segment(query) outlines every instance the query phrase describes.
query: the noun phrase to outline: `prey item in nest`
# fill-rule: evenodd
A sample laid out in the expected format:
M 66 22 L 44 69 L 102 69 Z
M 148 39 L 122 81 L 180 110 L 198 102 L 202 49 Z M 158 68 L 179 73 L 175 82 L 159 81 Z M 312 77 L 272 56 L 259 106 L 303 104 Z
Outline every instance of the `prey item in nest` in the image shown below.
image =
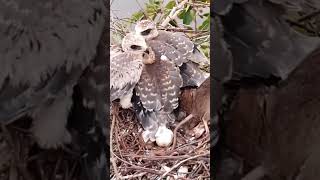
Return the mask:
M 188 126 L 189 126 L 190 129 L 196 126 L 196 124 L 200 122 L 196 120 L 200 120 L 204 123 L 206 128 L 205 129 L 208 134 L 209 132 L 208 123 L 210 119 L 210 78 L 209 78 L 204 81 L 204 82 L 199 88 L 193 89 L 186 89 L 182 91 L 181 98 L 180 106 L 181 110 L 185 112 L 187 115 L 192 114 L 194 119 L 196 119 L 195 121 L 190 122 Z
M 268 92 L 258 92 L 261 90 L 242 90 L 238 96 L 235 105 L 230 112 L 231 124 L 227 127 L 226 136 L 228 146 L 235 152 L 242 155 L 253 166 L 257 167 L 244 178 L 245 180 L 258 179 L 264 176 L 267 176 L 274 180 L 287 179 L 317 179 L 320 175 L 320 170 L 318 165 L 320 161 L 319 157 L 320 117 L 319 111 L 320 101 L 320 88 L 319 84 L 320 80 L 319 76 L 320 70 L 319 66 L 320 60 L 319 52 L 317 52 L 306 59 L 289 77 L 286 81 L 281 83 L 280 86 L 272 89 Z

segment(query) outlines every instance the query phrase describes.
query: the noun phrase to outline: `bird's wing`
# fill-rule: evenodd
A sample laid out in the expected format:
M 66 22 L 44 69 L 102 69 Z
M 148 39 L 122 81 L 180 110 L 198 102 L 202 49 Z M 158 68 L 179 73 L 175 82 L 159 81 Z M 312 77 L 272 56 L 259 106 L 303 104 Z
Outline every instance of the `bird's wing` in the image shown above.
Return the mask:
M 283 7 L 288 11 L 294 11 L 298 12 L 299 11 L 312 10 L 316 8 L 317 9 L 319 9 L 320 7 L 320 1 L 316 0 L 268 0 L 271 2 L 275 4 L 279 4 Z
M 168 112 L 171 112 L 178 107 L 178 100 L 180 93 L 180 88 L 183 82 L 181 77 L 179 68 L 175 66 L 174 62 L 167 60 L 157 60 L 154 64 L 146 65 L 142 72 L 141 77 L 137 85 L 136 90 L 137 94 L 140 98 L 143 105 L 145 109 L 152 111 L 158 111 L 162 109 Z
M 178 32 L 171 32 L 163 31 L 159 30 L 159 34 L 157 38 L 158 39 L 163 41 L 171 45 L 172 46 L 182 54 L 183 58 L 185 58 L 185 59 L 191 55 L 194 49 L 194 44 L 189 38 L 185 36 L 185 34 Z
M 112 58 L 110 62 L 110 101 L 120 98 L 124 95 L 127 94 L 129 90 L 132 90 L 140 78 L 143 66 L 142 62 L 142 58 L 138 55 L 133 54 L 126 52 L 122 53 L 120 53 Z
M 96 48 L 103 29 L 104 21 L 104 8 L 103 1 L 99 0 L 86 1 L 82 0 L 77 1 L 59 0 L 42 1 L 32 0 L 27 2 L 22 0 L 13 0 L 9 2 L 0 1 L 0 77 L 0 121 L 6 121 L 15 119 L 24 114 L 32 114 L 33 120 L 33 129 L 37 127 L 44 132 L 39 138 L 59 136 L 63 136 L 66 121 L 70 114 L 70 106 L 74 104 L 74 99 L 72 99 L 73 87 L 77 84 L 80 77 L 94 57 L 96 53 Z M 98 155 L 89 150 L 91 144 L 87 144 L 82 147 L 82 153 L 86 154 L 81 161 L 85 161 L 87 164 L 80 167 L 85 179 L 102 179 L 106 177 L 105 168 L 98 168 L 107 162 L 105 158 L 101 158 L 105 153 L 104 151 Z M 97 155 L 100 159 L 99 163 L 90 161 L 96 158 Z M 83 125 L 77 121 L 72 128 Z M 96 140 L 93 134 L 90 134 L 85 131 L 87 135 Z M 51 128 L 51 131 L 47 131 L 43 128 Z M 76 142 L 72 138 L 73 146 Z M 83 120 L 88 122 L 90 118 Z M 102 145 L 99 150 L 103 150 Z
M 198 87 L 208 78 L 209 78 L 210 74 L 200 69 L 197 64 L 192 62 L 187 62 L 189 63 L 184 63 L 180 68 L 181 75 L 183 80 L 183 87 L 191 86 Z
M 150 46 L 154 52 L 157 59 L 161 58 L 161 56 L 165 56 L 170 60 L 174 62 L 177 66 L 181 66 L 183 63 L 187 62 L 187 59 L 183 57 L 182 53 L 174 48 L 173 46 L 159 39 L 154 39 L 156 40 L 151 40 L 147 41 L 148 46 Z
M 28 112 L 50 99 L 54 99 L 61 92 L 65 89 L 70 89 L 76 82 L 82 71 L 89 63 L 96 51 L 96 47 L 102 30 L 104 20 L 102 15 L 103 11 L 103 5 L 101 1 L 52 1 L 48 2 L 36 1 L 26 3 L 25 1 L 15 0 L 12 3 L 0 2 L 0 36 L 1 40 L 0 47 L 0 60 L 1 64 L 0 69 L 0 119 L 8 121 Z
M 137 117 L 144 130 L 148 132 L 146 137 L 144 138 L 156 140 L 155 139 L 155 135 L 159 127 L 168 124 L 168 122 L 174 122 L 176 118 L 174 112 L 168 112 L 163 109 L 157 110 L 149 110 L 145 109 L 141 100 L 141 96 L 137 95 L 136 91 L 135 90 L 132 99 L 134 109 Z
M 207 78 L 209 74 L 201 70 L 199 65 L 209 65 L 210 63 L 208 59 L 195 45 L 186 35 L 182 33 L 176 32 L 159 31 L 159 36 L 155 39 L 161 43 L 170 47 L 170 48 L 155 46 L 159 49 L 169 49 L 166 51 L 172 52 L 176 52 L 179 56 L 179 64 L 175 63 L 180 67 L 184 87 L 189 86 L 197 86 L 201 85 L 203 81 Z M 165 50 L 159 50 L 160 52 L 165 52 Z M 168 57 L 169 60 L 173 58 Z M 165 53 L 162 54 L 167 56 Z M 151 45 L 154 46 L 156 45 Z
M 208 59 L 185 34 L 180 32 L 173 32 L 161 31 L 160 29 L 158 38 L 157 39 L 165 42 L 173 47 L 178 51 L 179 51 L 182 57 L 182 59 L 187 59 L 196 63 L 205 65 L 209 65 L 209 61 Z
M 213 9 L 213 13 L 215 13 L 221 15 L 225 15 L 232 9 L 233 5 L 234 4 L 238 4 L 243 3 L 251 0 L 219 0 L 218 2 L 217 0 L 215 4 L 214 2 Z
M 123 53 L 123 51 L 121 47 L 117 45 L 111 45 L 110 48 L 110 59 L 111 59 L 115 56 L 121 53 Z
M 210 20 L 212 21 L 211 26 L 211 30 L 212 30 L 214 34 L 212 44 L 213 49 L 214 49 L 212 65 L 213 67 L 213 72 L 211 72 L 214 79 L 221 82 L 225 82 L 231 79 L 232 77 L 233 63 L 233 59 L 231 51 L 229 49 L 229 45 L 224 41 L 223 27 L 221 23 L 220 19 L 217 15 Z
M 77 136 L 73 135 L 73 137 L 77 137 L 77 143 L 81 150 L 83 152 L 87 154 L 87 156 L 81 156 L 81 162 L 84 169 L 83 174 L 84 179 L 101 180 L 106 177 L 106 169 L 108 162 L 105 155 L 105 151 L 108 147 L 107 144 L 108 142 L 106 138 L 108 133 L 109 128 L 108 127 L 109 123 L 106 119 L 107 112 L 109 108 L 107 105 L 109 105 L 107 98 L 105 98 L 108 90 L 107 83 L 109 81 L 107 72 L 108 72 L 106 65 L 106 60 L 109 56 L 109 52 L 106 43 L 109 38 L 109 29 L 105 29 L 100 40 L 97 50 L 97 55 L 86 69 L 86 70 L 82 75 L 75 88 L 75 91 L 73 97 L 74 101 L 70 119 L 69 120 L 68 124 L 73 133 L 75 131 Z
M 282 79 L 286 79 L 289 73 L 296 68 L 307 55 L 319 46 L 320 41 L 319 38 L 309 37 L 303 35 L 293 30 L 284 19 L 280 19 L 283 13 L 270 4 L 260 4 L 254 1 L 249 1 L 238 6 L 234 6 L 230 12 L 225 16 L 221 17 L 224 28 L 224 37 L 226 42 L 230 45 L 230 49 L 234 58 L 233 65 L 233 78 L 236 79 L 256 77 L 263 78 L 270 78 L 271 75 Z M 270 12 L 274 12 L 272 16 L 270 16 Z

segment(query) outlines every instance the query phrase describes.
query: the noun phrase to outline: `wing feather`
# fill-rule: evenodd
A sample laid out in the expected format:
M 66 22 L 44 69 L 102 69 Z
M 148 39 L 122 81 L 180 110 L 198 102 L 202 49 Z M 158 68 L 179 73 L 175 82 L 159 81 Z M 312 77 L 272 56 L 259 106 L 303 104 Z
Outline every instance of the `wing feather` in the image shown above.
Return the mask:
M 143 65 L 141 56 L 135 54 L 127 53 L 129 52 L 124 52 L 114 56 L 111 60 L 110 65 L 110 100 L 112 101 L 116 99 L 120 98 L 126 94 L 129 90 L 133 89 L 136 84 L 139 80 L 142 72 Z
M 150 110 L 150 111 L 163 109 L 168 112 L 170 112 L 178 107 L 178 100 L 180 93 L 180 88 L 183 82 L 181 77 L 179 68 L 171 61 L 161 60 L 157 60 L 154 64 L 146 65 L 142 72 L 141 78 L 137 85 L 137 94 L 140 98 L 145 109 Z
M 153 50 L 155 53 L 157 59 L 158 59 L 163 55 L 165 56 L 172 61 L 178 66 L 180 66 L 184 63 L 188 61 L 187 60 L 186 58 L 183 58 L 183 56 L 181 52 L 176 50 L 173 46 L 161 40 L 150 40 L 148 41 L 147 42 L 148 46 L 150 46 Z

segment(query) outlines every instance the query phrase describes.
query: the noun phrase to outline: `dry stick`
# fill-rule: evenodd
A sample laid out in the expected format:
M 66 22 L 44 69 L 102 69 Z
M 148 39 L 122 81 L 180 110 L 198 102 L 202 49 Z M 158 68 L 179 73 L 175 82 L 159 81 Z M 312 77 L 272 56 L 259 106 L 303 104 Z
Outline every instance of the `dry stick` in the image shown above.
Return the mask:
M 304 16 L 297 20 L 299 22 L 301 22 L 309 19 L 318 15 L 319 13 L 320 15 L 320 10 L 316 10 L 318 11 L 311 12 L 311 13 Z
M 120 177 L 122 178 L 120 179 L 131 179 L 141 177 L 145 175 L 146 174 L 148 173 L 146 172 L 142 172 L 142 173 L 130 175 Z
M 116 174 L 117 179 L 120 179 L 116 163 L 114 157 L 113 148 L 112 150 L 113 146 L 112 148 L 112 142 L 113 130 L 115 123 L 115 116 L 113 113 L 112 126 L 111 124 L 110 134 L 111 138 L 110 136 L 110 144 L 111 160 L 114 171 L 115 176 Z
M 14 142 L 14 138 L 12 134 L 11 134 L 7 128 L 7 126 L 5 123 L 1 123 L 1 129 L 4 134 L 5 138 L 6 136 L 6 141 L 8 142 L 8 146 L 12 149 L 13 161 L 12 161 L 14 164 L 17 171 L 21 173 L 23 178 L 28 180 L 32 180 L 33 179 L 32 177 L 26 168 L 25 162 L 20 163 L 20 159 L 19 152 L 17 148 L 17 144 Z
M 170 172 L 181 165 L 182 164 L 190 160 L 200 157 L 204 156 L 209 155 L 209 152 L 205 152 L 207 153 L 200 154 L 186 159 L 181 161 L 172 167 L 161 176 L 161 180 L 163 178 Z
M 203 160 L 200 162 L 201 164 L 204 168 L 208 174 L 209 175 L 210 175 L 210 171 L 207 167 L 205 163 L 203 161 Z
M 175 7 L 173 7 L 171 11 L 164 21 L 161 24 L 162 27 L 166 27 L 169 23 L 171 20 L 175 19 L 178 15 L 183 9 L 185 5 L 188 1 L 189 0 L 185 0 L 183 1 Z
M 111 160 L 114 171 L 114 175 L 115 174 L 117 179 L 125 179 L 127 178 L 124 178 L 128 176 L 123 176 L 119 175 L 118 171 L 115 161 L 114 157 L 115 158 L 116 158 L 123 162 L 132 166 L 136 168 L 142 169 L 150 173 L 155 173 L 157 171 L 152 171 L 150 172 L 150 169 L 146 168 L 145 168 L 138 166 L 135 165 L 125 161 L 116 155 L 114 153 L 112 149 L 112 141 L 113 129 L 115 125 L 115 122 L 116 118 L 114 114 L 116 113 L 113 114 L 113 119 L 110 131 L 111 138 L 110 139 L 111 142 L 110 143 Z M 141 175 L 142 173 L 140 175 L 142 176 L 144 175 Z M 138 175 L 137 177 L 139 177 Z
M 57 161 L 52 175 L 51 178 L 52 176 L 52 180 L 54 179 L 54 176 L 55 178 L 58 171 L 59 166 L 60 167 L 62 160 L 62 156 L 60 156 Z
M 164 30 L 178 32 L 183 32 L 195 34 L 200 34 L 200 35 L 205 33 L 209 33 L 208 32 L 207 30 L 197 30 L 197 31 L 184 28 L 180 28 L 174 27 L 176 28 L 157 28 L 160 30 Z
M 190 120 L 194 117 L 193 114 L 188 115 L 183 121 L 182 121 L 178 124 L 174 130 L 174 135 L 173 144 L 171 149 L 172 150 L 167 153 L 167 154 L 171 154 L 174 150 L 176 146 L 177 136 L 177 132 L 180 127 L 184 124 Z
M 139 166 L 133 164 L 124 160 L 117 156 L 118 155 L 113 154 L 115 157 L 124 163 L 125 163 L 131 166 L 132 167 L 128 167 L 126 168 L 139 169 L 140 171 L 142 170 L 146 171 L 146 172 L 154 174 L 160 175 L 163 173 L 160 171 L 151 169 Z
M 175 159 L 182 159 L 191 157 L 190 155 L 186 155 L 172 156 L 153 156 L 137 155 L 125 155 L 126 157 L 131 156 L 132 158 L 136 158 L 147 159 L 149 161 L 153 161 L 157 160 L 156 161 L 168 159 L 172 160 Z
M 207 122 L 204 118 L 208 113 L 207 111 L 201 118 L 202 121 L 205 127 L 205 129 L 206 133 L 210 134 L 210 132 Z
M 116 136 L 117 137 L 115 137 L 118 150 L 121 158 L 123 158 L 121 148 L 120 150 L 119 139 L 119 134 L 118 130 L 119 128 L 119 124 L 117 120 L 117 122 Z

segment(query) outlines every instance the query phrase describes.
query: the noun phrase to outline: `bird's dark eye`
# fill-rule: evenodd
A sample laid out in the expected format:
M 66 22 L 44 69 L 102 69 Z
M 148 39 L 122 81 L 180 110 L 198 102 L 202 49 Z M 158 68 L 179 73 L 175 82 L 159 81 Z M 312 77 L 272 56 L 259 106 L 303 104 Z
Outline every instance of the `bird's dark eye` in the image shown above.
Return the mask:
M 151 34 L 149 33 L 153 30 L 152 29 L 148 29 L 146 30 L 141 32 L 141 35 L 145 36 Z
M 142 49 L 141 46 L 133 45 L 131 45 L 130 48 L 134 50 L 141 50 Z
M 144 52 L 147 54 L 149 54 L 150 53 L 148 49 Z

